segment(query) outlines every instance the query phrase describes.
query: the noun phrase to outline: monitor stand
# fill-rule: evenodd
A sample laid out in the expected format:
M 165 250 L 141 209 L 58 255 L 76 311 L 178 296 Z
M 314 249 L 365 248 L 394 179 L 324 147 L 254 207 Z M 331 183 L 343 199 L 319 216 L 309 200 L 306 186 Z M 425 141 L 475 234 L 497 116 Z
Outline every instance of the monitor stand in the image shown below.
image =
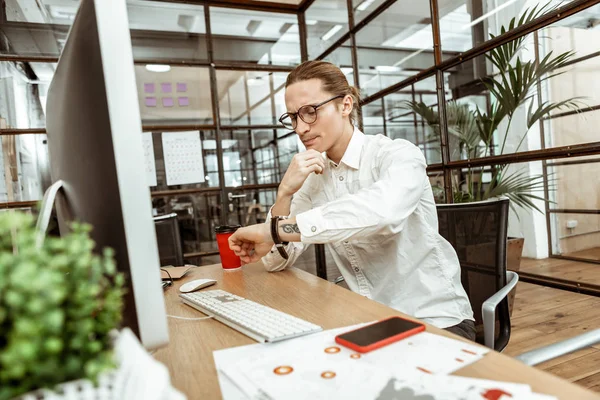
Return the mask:
M 46 190 L 41 204 L 36 226 L 36 247 L 40 248 L 44 241 L 52 212 L 58 193 L 64 186 L 64 180 L 59 180 L 54 183 Z

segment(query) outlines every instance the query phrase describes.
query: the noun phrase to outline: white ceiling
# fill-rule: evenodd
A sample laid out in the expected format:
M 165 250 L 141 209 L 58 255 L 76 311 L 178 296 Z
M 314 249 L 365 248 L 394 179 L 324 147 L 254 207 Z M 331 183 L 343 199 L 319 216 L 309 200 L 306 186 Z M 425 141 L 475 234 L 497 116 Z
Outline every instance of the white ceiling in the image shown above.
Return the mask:
M 429 2 L 424 0 L 400 0 L 371 22 L 356 35 L 359 46 L 386 47 L 389 51 L 363 50 L 359 54 L 359 61 L 362 67 L 395 66 L 399 69 L 386 75 L 403 74 L 402 68 L 425 68 L 431 65 L 431 55 L 420 52 L 432 50 Z M 259 41 L 221 40 L 215 51 L 230 56 L 233 61 L 244 56 L 248 61 L 267 63 L 269 55 L 275 64 L 293 65 L 299 62 L 299 35 L 296 15 L 260 12 L 228 8 L 211 7 L 212 32 L 216 35 L 235 36 Z M 204 23 L 204 8 L 198 5 L 140 0 L 127 0 L 131 28 L 135 30 L 178 33 L 177 39 L 149 37 L 134 43 L 137 58 L 191 58 L 202 58 L 202 44 L 187 33 L 203 34 L 206 30 Z M 13 21 L 70 25 L 80 0 L 6 0 L 8 20 Z M 447 51 L 464 51 L 471 47 L 470 15 L 466 5 L 470 0 L 439 0 L 441 20 L 442 48 Z M 347 21 L 346 0 L 318 0 L 307 10 L 306 17 L 310 43 L 319 42 L 322 35 L 337 24 L 345 25 Z M 19 32 L 9 39 L 22 53 L 37 54 L 59 54 L 63 34 L 31 29 Z M 220 99 L 231 85 L 242 77 L 239 73 L 231 73 L 229 77 L 220 72 Z M 593 16 L 600 16 L 599 7 L 593 7 L 568 19 L 573 22 L 576 16 L 581 25 L 587 23 Z M 33 68 L 42 80 L 51 76 L 51 65 L 34 63 Z M 362 14 L 372 11 L 380 2 L 374 1 Z M 327 43 L 332 42 L 347 30 L 343 29 Z M 361 71 L 361 84 L 367 83 L 362 78 L 362 74 L 369 71 Z M 286 0 L 291 4 L 300 0 Z M 354 0 L 355 6 L 362 2 Z M 558 4 L 565 0 L 554 0 Z M 375 75 L 380 73 L 372 70 Z

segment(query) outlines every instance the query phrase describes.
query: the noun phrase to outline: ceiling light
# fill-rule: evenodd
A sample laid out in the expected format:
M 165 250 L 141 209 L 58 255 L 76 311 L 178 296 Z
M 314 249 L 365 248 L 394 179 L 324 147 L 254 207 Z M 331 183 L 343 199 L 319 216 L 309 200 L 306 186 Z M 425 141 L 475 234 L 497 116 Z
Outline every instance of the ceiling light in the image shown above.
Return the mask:
M 286 33 L 293 25 L 294 24 L 290 23 L 286 22 L 285 24 L 284 22 L 279 30 L 279 33 L 282 35 Z
M 345 67 L 341 67 L 343 68 L 340 68 L 344 75 L 347 75 L 353 73 L 353 68 Z
M 180 14 L 182 15 L 178 15 L 177 24 L 179 26 L 185 30 L 187 32 L 191 32 L 194 30 L 196 23 L 198 19 L 196 15 L 192 15 Z
M 54 18 L 59 19 L 63 19 L 74 20 L 76 11 L 76 9 L 74 10 L 70 7 L 50 6 L 50 15 Z
M 263 78 L 259 76 L 255 78 L 249 78 L 247 81 L 248 86 L 258 86 L 262 85 L 265 81 L 262 79 Z
M 258 29 L 262 22 L 260 21 L 254 20 L 249 20 L 251 21 L 247 24 L 246 31 L 251 35 L 249 36 L 253 36 Z
M 394 66 L 375 66 L 375 69 L 380 72 L 398 72 L 402 70 L 398 67 Z
M 147 64 L 146 67 L 147 70 L 153 72 L 166 72 L 170 71 L 171 67 L 169 65 L 161 64 Z
M 340 24 L 334 26 L 320 38 L 322 39 L 320 40 L 326 41 L 328 40 L 335 35 L 338 31 L 342 29 L 342 25 L 338 25 Z
M 364 11 L 375 1 L 373 0 L 365 0 L 359 4 L 355 9 L 359 11 Z
M 306 20 L 305 23 L 307 25 L 315 25 L 319 22 L 316 20 Z
M 516 2 L 516 0 L 509 0 L 504 3 L 496 8 L 485 14 L 479 17 L 468 24 L 462 27 L 462 31 L 463 30 L 467 29 L 477 24 L 495 14 L 507 7 Z

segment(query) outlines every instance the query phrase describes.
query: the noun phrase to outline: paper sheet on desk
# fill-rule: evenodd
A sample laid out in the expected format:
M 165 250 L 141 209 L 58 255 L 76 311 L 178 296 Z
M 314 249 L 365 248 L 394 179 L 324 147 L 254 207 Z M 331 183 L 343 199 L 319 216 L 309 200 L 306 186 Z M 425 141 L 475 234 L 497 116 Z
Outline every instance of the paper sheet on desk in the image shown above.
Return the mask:
M 229 400 L 236 399 L 246 399 L 250 397 L 245 391 L 252 391 L 254 386 L 253 382 L 247 382 L 245 376 L 237 376 L 230 368 L 242 360 L 258 359 L 265 358 L 276 355 L 290 348 L 290 343 L 295 343 L 295 346 L 301 346 L 304 341 L 311 341 L 316 337 L 320 337 L 326 333 L 333 336 L 361 326 L 366 324 L 358 324 L 356 325 L 327 331 L 282 342 L 267 344 L 255 344 L 226 349 L 213 352 L 216 367 L 223 399 Z M 231 377 L 224 373 L 224 370 L 229 370 Z
M 247 397 L 255 397 L 261 388 L 260 382 L 268 381 L 267 386 L 273 381 L 272 377 L 283 377 L 274 375 L 273 370 L 281 366 L 290 366 L 303 373 L 289 374 L 286 379 L 294 375 L 295 380 L 301 378 L 305 372 L 318 376 L 317 385 L 321 385 L 324 380 L 320 374 L 336 368 L 340 371 L 345 371 L 334 381 L 339 382 L 347 378 L 349 382 L 355 382 L 353 372 L 360 370 L 374 384 L 382 379 L 388 382 L 391 376 L 406 378 L 426 374 L 448 374 L 480 359 L 489 351 L 481 347 L 430 333 L 424 332 L 367 354 L 357 355 L 352 351 L 335 343 L 334 336 L 361 326 L 357 325 L 323 332 L 273 344 L 259 344 L 218 351 L 214 355 L 224 397 L 242 398 L 230 384 L 234 383 Z M 352 367 L 352 373 L 346 371 L 348 365 Z M 356 383 L 366 383 L 364 379 Z M 305 391 L 302 397 L 306 398 Z
M 242 371 L 239 367 L 236 373 L 246 379 L 246 384 L 254 386 L 254 391 L 248 394 L 248 398 L 261 400 L 284 399 L 288 400 L 303 399 L 333 399 L 414 400 L 557 400 L 552 397 L 533 393 L 528 385 L 443 375 L 432 375 L 422 374 L 413 376 L 409 379 L 390 377 L 384 369 L 370 367 L 365 364 L 358 368 L 348 365 L 335 365 L 330 369 L 335 369 L 338 373 L 334 378 L 323 380 L 316 378 L 322 369 L 316 368 L 312 365 L 297 365 L 298 369 L 280 379 L 258 376 L 256 371 Z M 295 379 L 292 375 L 299 372 Z

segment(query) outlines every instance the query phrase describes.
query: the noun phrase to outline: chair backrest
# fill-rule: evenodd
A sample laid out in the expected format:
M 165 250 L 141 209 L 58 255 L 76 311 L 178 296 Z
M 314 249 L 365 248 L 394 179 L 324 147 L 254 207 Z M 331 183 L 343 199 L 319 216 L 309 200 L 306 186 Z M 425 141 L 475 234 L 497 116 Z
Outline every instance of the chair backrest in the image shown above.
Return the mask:
M 506 254 L 509 201 L 506 197 L 500 199 L 479 202 L 437 205 L 437 210 L 440 234 L 453 246 L 457 253 L 461 267 L 461 279 L 471 303 L 474 313 L 477 330 L 477 339 L 478 343 L 484 343 L 482 311 L 482 303 L 506 285 Z M 502 350 L 508 342 L 510 335 L 510 317 L 507 297 L 499 304 L 496 314 L 496 336 L 494 346 L 497 350 Z
M 155 226 L 161 266 L 168 265 L 181 266 L 184 264 L 183 253 L 178 222 L 176 213 L 173 213 L 154 217 Z

